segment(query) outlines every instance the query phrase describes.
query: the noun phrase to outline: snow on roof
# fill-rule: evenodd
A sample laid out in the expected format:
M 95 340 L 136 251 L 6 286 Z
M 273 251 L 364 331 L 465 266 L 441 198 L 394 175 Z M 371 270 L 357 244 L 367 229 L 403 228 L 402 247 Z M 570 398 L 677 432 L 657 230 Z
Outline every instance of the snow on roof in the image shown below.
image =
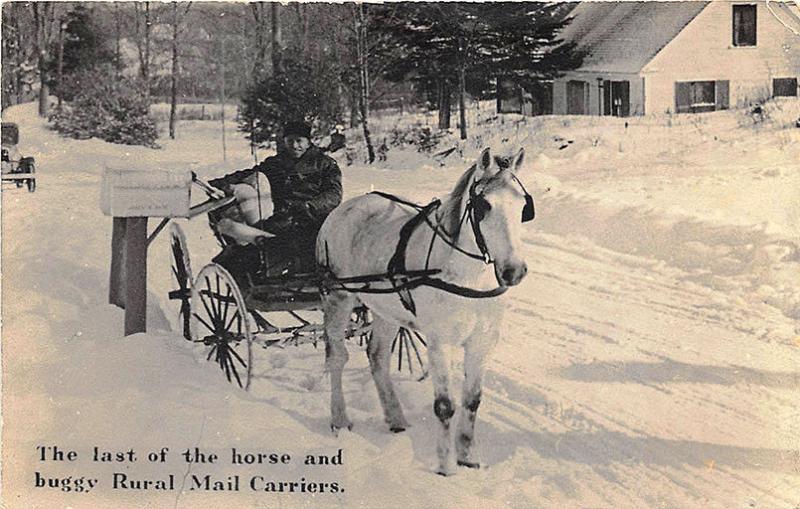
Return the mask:
M 676 1 L 658 2 L 633 1 L 629 2 L 583 2 L 576 7 L 571 14 L 574 18 L 561 34 L 566 41 L 576 43 L 578 47 L 588 52 L 580 71 L 637 73 L 694 18 L 704 9 L 708 2 L 690 1 Z

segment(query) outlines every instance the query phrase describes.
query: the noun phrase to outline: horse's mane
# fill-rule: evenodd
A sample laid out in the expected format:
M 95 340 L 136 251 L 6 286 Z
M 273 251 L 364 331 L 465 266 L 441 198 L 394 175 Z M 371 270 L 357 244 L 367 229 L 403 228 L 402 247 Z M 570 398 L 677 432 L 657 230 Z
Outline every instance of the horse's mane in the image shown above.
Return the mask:
M 445 203 L 443 207 L 443 223 L 446 231 L 450 234 L 457 235 L 462 217 L 462 211 L 477 166 L 475 163 L 460 177 Z

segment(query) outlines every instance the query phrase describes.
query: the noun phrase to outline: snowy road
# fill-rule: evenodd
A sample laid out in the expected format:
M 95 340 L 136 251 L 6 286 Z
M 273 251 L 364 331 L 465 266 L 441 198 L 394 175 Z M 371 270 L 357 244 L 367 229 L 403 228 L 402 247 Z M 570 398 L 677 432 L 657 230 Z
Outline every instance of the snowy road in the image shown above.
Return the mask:
M 507 295 L 510 308 L 503 337 L 491 362 L 477 426 L 476 449 L 484 468 L 445 479 L 429 474 L 434 457 L 430 383 L 398 374 L 399 393 L 413 427 L 400 436 L 386 432 L 364 354 L 353 343 L 344 385 L 356 429 L 335 439 L 327 430 L 328 390 L 322 373 L 323 351 L 312 347 L 259 350 L 253 392 L 248 395 L 226 384 L 213 365 L 197 361 L 181 338 L 169 330 L 164 299 L 169 260 L 164 235 L 152 245 L 150 265 L 150 333 L 122 340 L 121 312 L 105 304 L 110 221 L 98 211 L 98 183 L 103 161 L 119 156 L 117 147 L 55 140 L 49 132 L 39 136 L 65 153 L 44 162 L 37 193 L 3 190 L 3 314 L 4 380 L 5 445 L 14 444 L 12 460 L 4 462 L 5 483 L 18 498 L 4 498 L 8 507 L 88 506 L 101 500 L 114 507 L 195 507 L 200 503 L 273 508 L 276 499 L 285 507 L 373 507 L 377 490 L 385 507 L 623 507 L 796 509 L 800 504 L 800 346 L 791 288 L 780 286 L 796 271 L 798 256 L 791 239 L 771 236 L 758 227 L 676 219 L 661 209 L 605 208 L 566 190 L 545 192 L 556 181 L 541 175 L 527 181 L 537 197 L 540 215 L 525 237 L 529 277 Z M 32 469 L 41 467 L 30 456 L 33 444 L 58 441 L 81 450 L 100 441 L 110 446 L 188 444 L 219 450 L 234 446 L 302 452 L 314 447 L 345 450 L 347 493 L 326 498 L 270 497 L 249 493 L 136 494 L 101 491 L 92 502 L 75 494 L 40 493 L 29 488 Z M 345 173 L 347 193 L 357 194 L 374 186 L 423 199 L 445 190 L 456 174 L 421 169 L 405 173 L 357 168 Z M 214 245 L 203 219 L 185 225 L 196 272 L 214 253 Z M 201 139 L 172 147 L 170 153 L 196 154 Z M 230 169 L 246 163 L 244 159 L 226 163 Z M 71 471 L 50 465 L 50 472 Z

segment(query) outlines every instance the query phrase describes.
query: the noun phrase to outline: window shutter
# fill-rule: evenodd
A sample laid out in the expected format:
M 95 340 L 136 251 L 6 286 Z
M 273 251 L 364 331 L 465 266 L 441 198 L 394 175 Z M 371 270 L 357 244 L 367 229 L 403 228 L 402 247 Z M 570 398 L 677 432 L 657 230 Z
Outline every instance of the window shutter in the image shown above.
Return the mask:
M 716 92 L 715 96 L 716 110 L 721 110 L 729 108 L 729 80 L 718 80 L 715 85 L 715 90 Z
M 675 109 L 677 113 L 688 112 L 690 108 L 691 100 L 691 88 L 689 82 L 675 82 L 675 101 L 676 107 Z
M 603 103 L 603 114 L 607 116 L 611 115 L 611 89 L 612 85 L 610 80 L 603 80 L 603 89 L 604 93 L 603 96 L 604 98 Z
M 622 81 L 622 97 L 621 116 L 626 117 L 630 115 L 630 81 Z

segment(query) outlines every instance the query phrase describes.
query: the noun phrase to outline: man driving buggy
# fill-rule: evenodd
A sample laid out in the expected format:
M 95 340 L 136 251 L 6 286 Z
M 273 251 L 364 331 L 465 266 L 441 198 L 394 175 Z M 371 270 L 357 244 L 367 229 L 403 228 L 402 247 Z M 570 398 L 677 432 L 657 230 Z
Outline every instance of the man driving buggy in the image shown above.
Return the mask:
M 275 236 L 262 238 L 257 249 L 251 246 L 236 246 L 224 251 L 214 260 L 235 273 L 257 264 L 266 250 L 271 273 L 290 267 L 294 270 L 308 270 L 314 267 L 314 247 L 317 235 L 326 217 L 342 200 L 341 172 L 335 160 L 325 154 L 311 142 L 311 128 L 306 122 L 290 122 L 283 127 L 282 134 L 283 147 L 279 148 L 278 153 L 252 168 L 235 172 L 209 182 L 213 186 L 233 195 L 232 185 L 257 181 L 259 172 L 269 180 L 274 210 L 270 217 L 256 222 L 253 226 Z

